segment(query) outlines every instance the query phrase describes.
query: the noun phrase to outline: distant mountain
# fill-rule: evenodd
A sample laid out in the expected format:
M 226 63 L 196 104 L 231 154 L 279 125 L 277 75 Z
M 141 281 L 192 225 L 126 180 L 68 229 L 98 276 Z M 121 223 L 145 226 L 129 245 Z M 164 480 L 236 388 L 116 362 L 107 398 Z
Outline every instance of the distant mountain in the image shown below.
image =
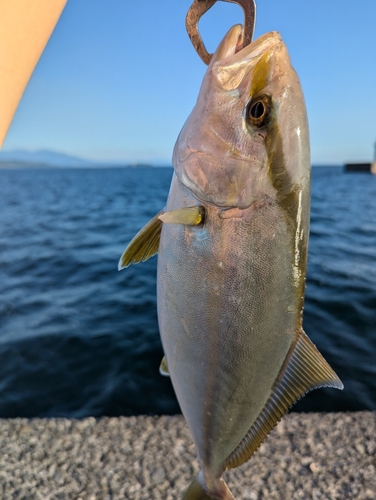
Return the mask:
M 17 150 L 13 151 L 0 151 L 0 163 L 8 163 L 37 164 L 45 166 L 60 167 L 87 167 L 104 165 L 104 162 L 97 162 L 76 157 L 52 151 L 42 150 L 33 152 L 22 150 Z

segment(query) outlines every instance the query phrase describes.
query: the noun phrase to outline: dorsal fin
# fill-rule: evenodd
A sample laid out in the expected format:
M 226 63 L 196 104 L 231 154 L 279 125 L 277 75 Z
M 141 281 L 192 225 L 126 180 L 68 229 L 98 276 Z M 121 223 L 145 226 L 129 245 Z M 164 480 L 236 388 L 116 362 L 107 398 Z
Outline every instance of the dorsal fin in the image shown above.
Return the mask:
M 244 463 L 250 458 L 270 432 L 290 407 L 299 399 L 311 390 L 322 387 L 330 387 L 343 389 L 343 384 L 307 336 L 304 331 L 300 331 L 295 345 L 289 354 L 276 382 L 272 393 L 256 421 L 238 446 L 225 461 L 224 468 L 234 468 Z
M 154 255 L 158 253 L 162 225 L 162 221 L 158 217 L 165 212 L 161 211 L 153 217 L 136 235 L 131 241 L 123 253 L 119 261 L 118 266 L 119 271 L 133 263 L 144 262 Z

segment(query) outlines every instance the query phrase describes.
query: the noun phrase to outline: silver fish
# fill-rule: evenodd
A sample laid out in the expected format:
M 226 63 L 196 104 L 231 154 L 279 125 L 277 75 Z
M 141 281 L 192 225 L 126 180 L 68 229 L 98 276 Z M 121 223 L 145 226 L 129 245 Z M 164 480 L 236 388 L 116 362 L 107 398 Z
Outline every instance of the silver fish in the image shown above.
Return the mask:
M 277 32 L 267 33 L 237 53 L 236 48 L 242 34 L 242 27 L 238 24 L 230 30 L 214 54 L 203 81 L 196 105 L 178 137 L 173 156 L 174 173 L 166 208 L 149 222 L 131 242 L 119 262 L 119 268 L 147 259 L 158 251 L 158 283 L 157 288 L 159 325 L 165 356 L 161 365 L 161 373 L 170 375 L 179 402 L 196 446 L 201 472 L 187 490 L 184 500 L 217 499 L 234 499 L 221 475 L 226 469 L 236 467 L 248 460 L 286 411 L 308 391 L 321 387 L 343 388 L 342 383 L 303 331 L 302 322 L 309 226 L 310 178 L 309 138 L 305 104 L 299 80 L 290 62 L 286 47 Z

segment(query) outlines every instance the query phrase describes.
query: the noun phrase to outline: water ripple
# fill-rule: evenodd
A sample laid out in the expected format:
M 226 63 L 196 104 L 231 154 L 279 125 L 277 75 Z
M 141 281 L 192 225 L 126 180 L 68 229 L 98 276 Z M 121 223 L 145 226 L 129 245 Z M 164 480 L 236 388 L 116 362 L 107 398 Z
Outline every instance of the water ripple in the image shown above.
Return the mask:
M 156 258 L 118 274 L 117 262 L 125 246 L 139 229 L 164 206 L 169 187 L 172 169 L 138 169 L 67 170 L 0 170 L 0 211 L 2 223 L 0 229 L 0 273 L 2 286 L 0 296 L 0 417 L 32 416 L 52 416 L 83 417 L 89 415 L 128 415 L 140 413 L 174 413 L 179 411 L 169 380 L 159 376 L 158 367 L 163 354 L 158 332 L 155 291 Z M 304 323 L 306 330 L 344 382 L 346 391 L 315 391 L 298 403 L 296 410 L 376 410 L 376 221 L 376 176 L 344 174 L 336 168 L 313 169 L 311 231 Z

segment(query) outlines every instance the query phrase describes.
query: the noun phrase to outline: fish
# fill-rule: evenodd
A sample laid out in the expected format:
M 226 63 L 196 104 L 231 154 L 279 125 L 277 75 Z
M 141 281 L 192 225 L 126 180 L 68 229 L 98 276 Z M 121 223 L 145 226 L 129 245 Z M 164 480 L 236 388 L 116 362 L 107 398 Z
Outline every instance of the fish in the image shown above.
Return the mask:
M 342 382 L 305 333 L 302 324 L 308 248 L 310 197 L 310 152 L 307 114 L 300 81 L 291 64 L 286 46 L 278 32 L 266 33 L 238 51 L 243 26 L 236 25 L 231 28 L 214 53 L 203 80 L 196 104 L 178 136 L 173 153 L 174 172 L 166 205 L 132 240 L 119 261 L 119 269 L 145 260 L 158 253 L 157 282 L 158 321 L 164 353 L 160 369 L 161 375 L 169 375 L 196 449 L 201 471 L 186 490 L 183 500 L 229 500 L 234 498 L 223 478 L 225 470 L 239 466 L 249 460 L 272 429 L 295 402 L 311 390 L 322 387 L 343 388 Z

